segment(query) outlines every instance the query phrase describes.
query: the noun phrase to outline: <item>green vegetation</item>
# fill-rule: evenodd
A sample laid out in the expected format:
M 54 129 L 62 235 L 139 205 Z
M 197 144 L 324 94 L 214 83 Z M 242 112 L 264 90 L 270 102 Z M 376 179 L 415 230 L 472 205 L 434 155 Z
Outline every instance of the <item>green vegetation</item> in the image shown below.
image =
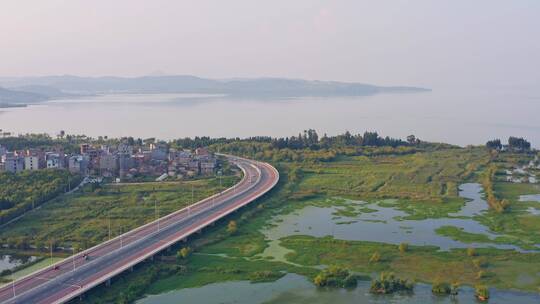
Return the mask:
M 370 292 L 378 294 L 389 294 L 397 292 L 412 292 L 414 288 L 414 283 L 407 280 L 402 279 L 398 278 L 392 273 L 388 273 L 382 272 L 379 279 L 374 279 L 371 284 Z
M 227 232 L 232 235 L 236 233 L 238 229 L 236 221 L 230 221 L 227 226 Z
M 353 275 L 346 269 L 341 268 L 337 266 L 331 266 L 319 273 L 313 280 L 314 284 L 319 287 L 338 287 L 345 288 L 356 287 L 357 283 L 357 276 Z
M 458 282 L 472 286 L 480 283 L 493 285 L 502 289 L 510 288 L 523 290 L 536 291 L 540 283 L 540 279 L 537 275 L 540 270 L 540 253 L 519 253 L 514 251 L 489 248 L 465 249 L 455 249 L 448 251 L 439 251 L 437 247 L 429 246 L 411 246 L 405 255 L 396 250 L 396 245 L 363 241 L 353 241 L 337 240 L 330 237 L 319 238 L 308 236 L 291 236 L 281 239 L 281 246 L 292 251 L 286 255 L 287 260 L 298 265 L 308 266 L 325 265 L 337 265 L 355 272 L 365 273 L 382 272 L 396 272 L 400 277 L 425 282 L 434 282 L 438 280 L 449 282 Z M 373 252 L 378 252 L 385 258 L 374 264 L 370 261 Z M 532 278 L 530 282 L 524 283 L 517 279 L 524 276 Z M 479 270 L 485 272 L 482 276 L 478 277 Z
M 436 295 L 457 295 L 459 292 L 459 284 L 457 283 L 449 284 L 451 283 L 440 281 L 441 280 L 436 280 L 432 285 L 432 293 Z
M 182 249 L 178 251 L 177 256 L 178 258 L 182 259 L 186 259 L 191 255 L 192 251 L 193 250 L 189 247 L 183 247 Z
M 400 252 L 400 253 L 404 253 L 408 251 L 408 247 L 409 247 L 408 243 L 400 243 L 400 246 L 399 244 L 398 248 Z
M 475 286 L 475 296 L 481 301 L 485 301 L 489 299 L 489 289 L 484 285 L 479 285 Z
M 19 220 L 0 230 L 0 243 L 5 244 L 11 248 L 27 248 L 31 246 L 46 251 L 52 241 L 54 247 L 69 247 L 74 246 L 80 249 L 85 249 L 97 244 L 109 238 L 109 222 L 111 229 L 110 238 L 155 219 L 157 212 L 163 216 L 186 206 L 192 202 L 191 191 L 193 186 L 195 202 L 230 186 L 237 181 L 239 177 L 227 176 L 223 178 L 221 188 L 219 181 L 215 179 L 207 179 L 183 182 L 170 182 L 156 183 L 87 185 L 81 190 L 71 195 L 59 197 L 45 204 L 41 208 L 29 213 Z
M 78 176 L 74 176 L 64 170 L 41 170 L 37 171 L 27 171 L 17 174 L 6 172 L 0 172 L 0 211 L 0 225 L 7 223 L 9 221 L 65 192 L 71 187 L 75 187 L 82 179 Z
M 510 206 L 510 202 L 506 199 L 498 199 L 495 194 L 494 189 L 493 183 L 497 169 L 496 165 L 491 164 L 486 170 L 482 179 L 482 183 L 484 190 L 486 194 L 486 199 L 491 208 L 497 212 L 502 213 L 508 211 Z

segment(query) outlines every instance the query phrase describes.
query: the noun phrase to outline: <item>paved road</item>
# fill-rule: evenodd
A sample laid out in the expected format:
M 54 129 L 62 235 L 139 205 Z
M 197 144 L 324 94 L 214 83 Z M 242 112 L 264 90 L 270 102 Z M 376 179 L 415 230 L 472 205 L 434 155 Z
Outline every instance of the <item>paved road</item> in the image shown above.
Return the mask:
M 184 239 L 232 212 L 253 201 L 267 192 L 275 186 L 279 178 L 277 170 L 268 164 L 229 156 L 229 160 L 237 164 L 244 173 L 244 177 L 238 184 L 218 194 L 175 212 L 73 256 L 47 268 L 41 270 L 15 281 L 15 284 L 8 284 L 0 287 L 0 303 L 63 303 L 80 295 L 95 286 L 102 283 L 142 261 L 152 257 L 157 253 Z M 83 259 L 83 254 L 89 254 L 89 260 Z

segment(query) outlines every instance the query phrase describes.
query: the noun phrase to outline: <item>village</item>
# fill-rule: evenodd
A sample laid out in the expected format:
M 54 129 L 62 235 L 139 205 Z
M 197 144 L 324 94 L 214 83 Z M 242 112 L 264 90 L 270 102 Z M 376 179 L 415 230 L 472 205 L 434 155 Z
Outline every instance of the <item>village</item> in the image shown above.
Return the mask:
M 161 181 L 167 178 L 181 179 L 212 175 L 216 172 L 218 163 L 217 158 L 205 148 L 198 148 L 193 150 L 169 148 L 166 144 L 155 143 L 139 146 L 133 146 L 126 143 L 120 143 L 114 146 L 104 145 L 80 144 L 78 153 L 65 153 L 62 147 L 46 149 L 40 148 L 11 151 L 0 145 L 0 171 L 15 173 L 48 169 L 64 169 L 76 174 L 106 178 L 112 178 L 114 182 L 126 181 L 143 178 L 150 178 Z

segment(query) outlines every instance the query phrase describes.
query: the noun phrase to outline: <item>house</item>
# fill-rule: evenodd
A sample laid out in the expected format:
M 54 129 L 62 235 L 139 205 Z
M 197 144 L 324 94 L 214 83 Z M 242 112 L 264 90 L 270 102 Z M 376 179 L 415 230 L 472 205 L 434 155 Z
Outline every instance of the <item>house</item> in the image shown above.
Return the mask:
M 212 174 L 214 171 L 217 165 L 217 163 L 215 159 L 211 158 L 200 159 L 200 173 L 206 175 Z
M 151 159 L 154 160 L 164 161 L 167 160 L 167 153 L 165 150 L 159 149 L 153 149 L 155 150 L 151 150 Z
M 187 167 L 188 171 L 191 171 L 195 173 L 195 174 L 199 174 L 200 170 L 200 164 L 198 160 L 190 160 L 188 163 Z
M 201 147 L 202 148 L 198 148 L 195 150 L 195 154 L 198 156 L 208 156 L 210 155 L 209 151 L 205 148 Z

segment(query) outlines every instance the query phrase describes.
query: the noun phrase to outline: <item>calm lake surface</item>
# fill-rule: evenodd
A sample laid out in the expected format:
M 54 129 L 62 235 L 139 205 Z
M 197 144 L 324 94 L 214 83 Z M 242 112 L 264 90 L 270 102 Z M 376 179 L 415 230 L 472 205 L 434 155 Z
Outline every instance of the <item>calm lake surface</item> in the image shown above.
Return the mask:
M 436 229 L 442 226 L 454 226 L 462 229 L 466 232 L 483 234 L 492 239 L 498 236 L 492 232 L 485 226 L 472 219 L 473 215 L 478 215 L 488 210 L 488 204 L 483 198 L 481 185 L 475 183 L 461 184 L 459 195 L 469 200 L 459 212 L 449 215 L 456 218 L 447 218 L 416 220 L 402 220 L 408 213 L 389 207 L 383 207 L 373 203 L 367 203 L 359 201 L 349 201 L 348 205 L 360 210 L 366 207 L 376 212 L 361 213 L 353 217 L 336 217 L 335 213 L 340 207 L 321 207 L 309 206 L 289 214 L 276 216 L 273 220 L 274 227 L 262 231 L 270 243 L 261 256 L 271 256 L 278 260 L 285 261 L 285 255 L 289 250 L 281 247 L 279 239 L 292 235 L 308 235 L 317 237 L 332 236 L 337 239 L 379 242 L 397 244 L 404 242 L 414 245 L 424 246 L 428 245 L 437 246 L 442 250 L 448 250 L 454 248 L 483 247 L 493 247 L 503 249 L 511 249 L 522 251 L 519 247 L 511 245 L 488 243 L 464 243 L 436 233 Z
M 373 295 L 369 293 L 370 282 L 360 281 L 357 288 L 351 290 L 339 289 L 318 289 L 304 277 L 294 274 L 288 274 L 275 282 L 253 284 L 246 281 L 227 282 L 212 284 L 197 288 L 190 288 L 147 297 L 137 302 L 139 304 L 165 304 L 188 303 L 211 304 L 279 304 L 283 303 L 308 304 L 322 304 L 331 303 L 335 304 L 362 303 L 404 303 L 408 304 L 427 303 L 478 303 L 474 297 L 474 290 L 469 287 L 462 287 L 458 296 L 454 298 L 450 297 L 441 297 L 432 295 L 430 286 L 422 284 L 417 284 L 413 294 L 401 295 Z M 537 294 L 497 290 L 492 288 L 490 291 L 492 299 L 489 303 L 511 303 L 520 304 L 540 302 L 540 296 Z
M 71 134 L 119 136 L 152 137 L 171 139 L 188 136 L 208 136 L 243 137 L 259 135 L 280 136 L 290 136 L 309 128 L 315 128 L 320 133 L 337 134 L 348 130 L 354 133 L 375 130 L 384 135 L 403 138 L 412 133 L 422 139 L 459 144 L 480 144 L 491 138 L 498 137 L 505 138 L 510 135 L 525 136 L 538 148 L 540 140 L 540 89 L 505 88 L 499 89 L 433 88 L 433 92 L 408 94 L 384 94 L 364 97 L 344 98 L 336 97 L 324 98 L 275 99 L 236 98 L 190 94 L 127 95 L 108 95 L 69 100 L 60 100 L 22 108 L 0 109 L 0 129 L 16 133 L 41 132 L 56 134 L 62 129 Z

